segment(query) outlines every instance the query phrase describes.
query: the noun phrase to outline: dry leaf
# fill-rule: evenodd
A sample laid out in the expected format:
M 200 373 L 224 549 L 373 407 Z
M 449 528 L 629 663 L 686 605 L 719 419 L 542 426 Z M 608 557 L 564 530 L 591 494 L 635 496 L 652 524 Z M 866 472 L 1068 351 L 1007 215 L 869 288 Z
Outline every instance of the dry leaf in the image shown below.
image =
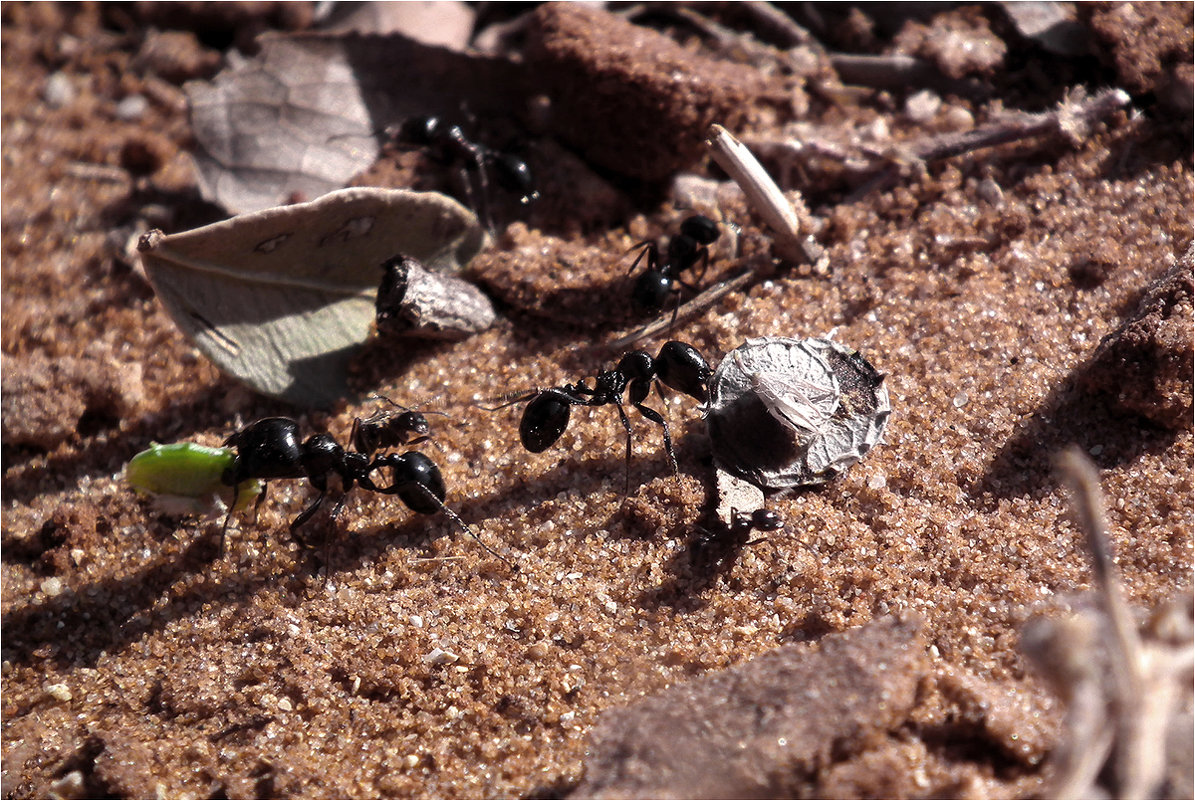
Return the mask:
M 146 271 L 168 313 L 199 349 L 223 370 L 261 393 L 302 405 L 325 405 L 346 394 L 347 365 L 357 348 L 368 338 L 375 315 L 375 298 L 384 263 L 398 253 L 415 258 L 431 269 L 456 272 L 478 252 L 486 238 L 474 215 L 451 198 L 438 194 L 356 187 L 334 192 L 312 202 L 269 209 L 167 237 L 160 230 L 147 233 L 138 245 Z
M 403 36 L 307 35 L 261 37 L 262 53 L 253 59 L 225 70 L 211 82 L 193 82 L 186 85 L 197 148 L 194 155 L 202 196 L 233 212 L 255 211 L 284 203 L 293 198 L 312 198 L 341 187 L 374 162 L 379 151 L 378 134 L 386 127 L 413 115 L 435 114 L 461 116 L 463 106 L 476 115 L 518 113 L 522 89 L 523 66 L 505 59 L 466 54 L 419 43 Z

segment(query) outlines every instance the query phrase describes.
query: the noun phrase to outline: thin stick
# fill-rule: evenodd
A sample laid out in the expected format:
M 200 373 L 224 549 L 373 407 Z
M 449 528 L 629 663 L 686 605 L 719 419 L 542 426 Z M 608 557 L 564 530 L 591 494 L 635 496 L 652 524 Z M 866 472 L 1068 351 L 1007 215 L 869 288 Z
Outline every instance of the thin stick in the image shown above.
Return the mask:
M 1073 446 L 1060 454 L 1056 463 L 1061 476 L 1070 491 L 1074 508 L 1091 554 L 1096 582 L 1114 630 L 1118 661 L 1127 668 L 1126 678 L 1130 683 L 1130 697 L 1140 697 L 1142 688 L 1141 642 L 1118 580 L 1103 512 L 1104 505 L 1097 472 L 1089 459 Z
M 844 202 L 852 202 L 899 180 L 902 165 L 931 163 L 983 149 L 1039 136 L 1064 136 L 1076 144 L 1083 143 L 1095 123 L 1129 104 L 1131 98 L 1123 90 L 1112 88 L 1088 98 L 1082 91 L 1075 91 L 1055 109 L 1039 113 L 1009 112 L 971 131 L 946 133 L 900 144 L 886 151 L 858 149 L 851 153 L 837 144 L 815 141 L 801 141 L 792 137 L 750 140 L 751 147 L 764 154 L 766 158 L 789 162 L 815 156 L 835 160 L 858 180 L 867 182 Z
M 883 89 L 898 89 L 905 92 L 911 87 L 929 87 L 944 93 L 972 97 L 982 94 L 983 84 L 973 79 L 954 79 L 945 75 L 931 62 L 916 57 L 905 55 L 829 54 L 829 61 L 844 84 Z
M 731 292 L 747 284 L 756 274 L 749 270 L 732 278 L 714 285 L 705 290 L 678 308 L 672 320 L 661 318 L 621 335 L 616 339 L 603 347 L 612 350 L 619 350 L 671 328 L 678 322 L 686 321 L 707 308 Z
M 1081 91 L 1063 100 L 1055 110 L 1035 114 L 1025 113 L 1007 114 L 980 128 L 961 133 L 950 133 L 913 143 L 911 150 L 915 158 L 928 162 L 937 161 L 977 150 L 1040 135 L 1063 135 L 1076 144 L 1081 143 L 1089 134 L 1091 126 L 1099 120 L 1128 105 L 1132 98 L 1122 90 L 1113 88 L 1105 90 L 1088 99 Z

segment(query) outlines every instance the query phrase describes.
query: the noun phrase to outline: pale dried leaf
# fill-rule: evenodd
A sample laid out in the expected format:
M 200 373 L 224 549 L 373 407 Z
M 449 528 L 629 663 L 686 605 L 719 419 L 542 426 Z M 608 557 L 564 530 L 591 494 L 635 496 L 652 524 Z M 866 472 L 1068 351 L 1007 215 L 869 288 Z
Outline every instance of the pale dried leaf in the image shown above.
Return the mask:
M 461 115 L 463 106 L 476 115 L 517 111 L 515 98 L 521 97 L 522 66 L 505 59 L 466 54 L 419 43 L 403 36 L 306 35 L 261 37 L 262 51 L 255 59 L 226 69 L 212 81 L 186 84 L 197 147 L 194 156 L 202 195 L 232 212 L 256 211 L 296 199 L 312 198 L 341 187 L 374 162 L 379 151 L 379 131 L 410 116 L 429 114 Z
M 440 194 L 368 188 L 338 190 L 309 203 L 274 208 L 169 236 L 153 230 L 138 244 L 147 273 L 172 319 L 216 365 L 257 391 L 301 405 L 326 405 L 345 394 L 348 362 L 370 333 L 382 263 L 399 253 L 413 257 L 433 269 L 455 271 L 472 258 L 484 243 L 484 234 L 473 214 L 455 201 Z

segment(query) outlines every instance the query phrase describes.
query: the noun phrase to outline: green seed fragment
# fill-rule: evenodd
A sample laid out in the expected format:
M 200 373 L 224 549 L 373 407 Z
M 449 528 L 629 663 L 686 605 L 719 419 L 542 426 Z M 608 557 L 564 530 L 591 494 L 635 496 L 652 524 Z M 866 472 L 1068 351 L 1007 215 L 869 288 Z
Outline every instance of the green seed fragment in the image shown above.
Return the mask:
M 155 444 L 134 456 L 127 465 L 125 473 L 126 480 L 135 490 L 159 496 L 196 499 L 218 494 L 226 503 L 233 501 L 233 489 L 222 482 L 223 473 L 234 463 L 236 453 L 233 448 L 224 447 L 216 448 L 184 442 L 164 445 Z M 261 493 L 261 484 L 256 479 L 242 482 L 236 497 L 237 510 L 243 509 Z

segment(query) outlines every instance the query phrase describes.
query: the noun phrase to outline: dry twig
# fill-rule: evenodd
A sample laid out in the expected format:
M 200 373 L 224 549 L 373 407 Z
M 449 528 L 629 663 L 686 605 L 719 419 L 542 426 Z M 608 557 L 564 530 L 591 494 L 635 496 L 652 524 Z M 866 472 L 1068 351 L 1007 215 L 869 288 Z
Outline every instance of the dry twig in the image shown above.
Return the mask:
M 686 321 L 707 308 L 731 292 L 744 286 L 755 276 L 754 272 L 747 271 L 727 280 L 711 286 L 678 308 L 674 319 L 670 316 L 662 317 L 621 335 L 605 346 L 612 350 L 620 350 L 641 340 L 646 339 L 669 329 L 676 323 Z
M 1078 146 L 1088 137 L 1093 126 L 1130 102 L 1130 96 L 1122 90 L 1113 88 L 1089 97 L 1081 90 L 1075 90 L 1056 109 L 1039 113 L 1009 112 L 982 126 L 965 132 L 950 132 L 904 143 L 885 149 L 857 146 L 850 150 L 837 143 L 812 139 L 802 141 L 792 137 L 748 140 L 748 144 L 766 157 L 785 163 L 805 161 L 812 157 L 828 158 L 838 162 L 859 183 L 867 181 L 866 189 L 854 194 L 855 198 L 894 183 L 911 168 L 923 168 L 926 164 L 1000 145 L 1036 137 L 1065 137 Z
M 742 189 L 750 205 L 764 220 L 776 236 L 774 250 L 780 257 L 790 261 L 815 262 L 819 254 L 815 247 L 800 235 L 799 219 L 794 207 L 750 151 L 723 127 L 715 124 L 711 128 L 707 142 L 714 159 Z
M 1155 797 L 1165 789 L 1168 756 L 1166 746 L 1184 686 L 1189 691 L 1195 656 L 1192 643 L 1190 612 L 1173 606 L 1155 614 L 1151 636 L 1141 637 L 1125 600 L 1115 568 L 1103 514 L 1104 507 L 1095 468 L 1081 452 L 1074 448 L 1060 455 L 1058 469 L 1071 494 L 1092 558 L 1101 611 L 1098 619 L 1078 614 L 1063 618 L 1047 618 L 1034 621 L 1023 634 L 1023 647 L 1057 688 L 1068 706 L 1065 734 L 1053 756 L 1051 783 L 1045 797 L 1084 798 L 1111 796 L 1121 798 Z M 1189 737 L 1189 725 L 1180 727 L 1179 736 Z M 1190 764 L 1179 768 L 1189 776 Z

